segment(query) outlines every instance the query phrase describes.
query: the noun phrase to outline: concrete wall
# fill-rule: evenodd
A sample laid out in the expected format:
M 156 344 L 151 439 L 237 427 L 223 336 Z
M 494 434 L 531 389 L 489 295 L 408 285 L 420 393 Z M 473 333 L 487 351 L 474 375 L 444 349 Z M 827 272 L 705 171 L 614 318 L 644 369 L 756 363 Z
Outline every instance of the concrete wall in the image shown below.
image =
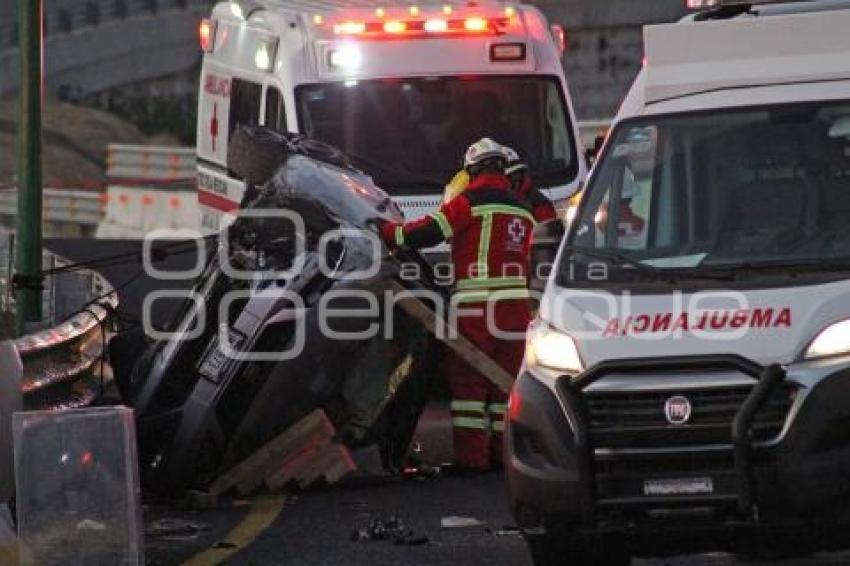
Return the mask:
M 91 98 L 92 94 L 107 93 L 124 97 L 136 90 L 144 96 L 159 94 L 184 96 L 194 89 L 200 56 L 196 40 L 198 19 L 209 12 L 209 0 L 46 0 L 47 27 L 46 64 L 48 91 L 73 98 Z M 530 0 L 543 10 L 552 21 L 563 24 L 567 30 L 569 46 L 565 64 L 579 118 L 585 120 L 612 116 L 641 63 L 643 54 L 641 24 L 676 20 L 684 14 L 685 0 Z M 0 9 L 0 95 L 15 90 L 18 81 L 17 54 L 12 48 L 14 9 Z M 93 26 L 86 6 L 97 4 L 101 20 Z M 115 10 L 123 3 L 127 12 L 122 19 Z M 69 22 L 72 28 L 70 32 L 60 24 Z M 14 0 L 0 0 L 0 4 L 12 4 Z
M 196 8 L 140 15 L 122 20 L 113 20 L 65 34 L 47 36 L 45 47 L 46 90 L 54 94 L 62 92 L 81 97 L 113 88 L 143 83 L 165 77 L 182 74 L 199 65 L 200 53 L 197 42 L 197 25 L 205 9 Z M 13 49 L 0 50 L 0 95 L 17 89 L 19 78 L 18 53 Z
M 580 120 L 588 120 L 612 117 L 641 66 L 643 55 L 642 25 L 646 24 L 676 21 L 685 14 L 685 0 L 532 0 L 532 3 L 540 7 L 552 22 L 561 24 L 566 28 L 568 45 L 565 61 L 565 68 L 577 114 Z

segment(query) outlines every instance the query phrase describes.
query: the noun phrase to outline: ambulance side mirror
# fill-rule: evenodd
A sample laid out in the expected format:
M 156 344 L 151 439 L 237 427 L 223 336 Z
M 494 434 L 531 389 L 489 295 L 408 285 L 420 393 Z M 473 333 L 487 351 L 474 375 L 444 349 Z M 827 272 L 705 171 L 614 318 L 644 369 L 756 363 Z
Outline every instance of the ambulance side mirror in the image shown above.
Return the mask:
M 550 275 L 554 269 L 555 258 L 561 243 L 566 233 L 566 227 L 563 221 L 559 219 L 554 219 L 537 225 L 534 229 L 531 248 L 529 285 L 532 292 L 542 293 Z

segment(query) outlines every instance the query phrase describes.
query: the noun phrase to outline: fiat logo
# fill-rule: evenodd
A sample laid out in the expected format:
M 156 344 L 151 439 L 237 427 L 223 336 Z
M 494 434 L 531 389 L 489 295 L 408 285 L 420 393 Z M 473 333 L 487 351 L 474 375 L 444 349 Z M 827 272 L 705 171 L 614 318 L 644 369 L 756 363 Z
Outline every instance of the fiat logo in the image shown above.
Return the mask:
M 672 396 L 665 402 L 664 409 L 665 417 L 670 424 L 677 425 L 681 425 L 686 423 L 690 420 L 692 413 L 692 406 L 690 400 L 683 396 Z

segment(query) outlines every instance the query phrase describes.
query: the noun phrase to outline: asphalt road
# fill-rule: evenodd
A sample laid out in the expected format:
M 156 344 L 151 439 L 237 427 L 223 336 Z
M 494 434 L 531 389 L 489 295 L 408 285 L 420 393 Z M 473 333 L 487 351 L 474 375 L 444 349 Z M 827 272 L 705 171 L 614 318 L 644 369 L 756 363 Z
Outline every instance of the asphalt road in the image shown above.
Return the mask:
M 314 489 L 291 494 L 261 496 L 253 500 L 225 501 L 215 509 L 197 510 L 173 504 L 149 505 L 145 510 L 146 534 L 146 562 L 151 566 L 227 564 L 233 566 L 294 565 L 394 566 L 398 565 L 531 566 L 530 556 L 509 512 L 504 477 L 495 473 L 473 478 L 444 476 L 410 479 L 369 477 L 348 481 L 340 486 Z M 634 566 L 729 566 L 737 564 L 799 566 L 828 565 L 850 565 L 850 552 L 783 561 L 754 562 L 726 554 L 707 554 L 665 558 L 641 558 L 633 561 Z M 448 407 L 432 403 L 422 418 L 413 440 L 420 457 L 433 465 L 448 460 L 451 453 L 451 434 Z M 399 519 L 410 533 L 405 544 L 399 545 L 387 540 L 352 540 L 354 534 L 377 520 L 385 524 L 393 518 Z M 463 527 L 444 527 L 444 520 L 460 517 L 475 524 Z
M 513 529 L 502 477 L 493 474 L 477 478 L 439 477 L 426 480 L 389 480 L 383 482 L 313 490 L 277 499 L 260 499 L 260 512 L 246 502 L 227 508 L 187 514 L 165 507 L 149 508 L 148 564 L 178 564 L 196 555 L 195 566 L 219 562 L 233 566 L 268 565 L 334 565 L 357 566 L 435 565 L 530 566 L 531 561 L 523 542 Z M 634 566 L 727 566 L 735 564 L 850 565 L 850 552 L 777 562 L 747 562 L 731 555 L 715 554 L 657 559 L 637 559 Z M 374 519 L 386 520 L 397 516 L 411 531 L 416 546 L 396 545 L 389 541 L 353 541 L 351 535 Z M 198 533 L 172 533 L 171 537 L 151 536 L 150 526 L 169 514 L 176 518 L 189 521 L 203 529 Z M 463 517 L 477 520 L 474 526 L 446 528 L 440 524 L 446 517 Z M 263 520 L 270 508 L 274 514 L 266 527 Z

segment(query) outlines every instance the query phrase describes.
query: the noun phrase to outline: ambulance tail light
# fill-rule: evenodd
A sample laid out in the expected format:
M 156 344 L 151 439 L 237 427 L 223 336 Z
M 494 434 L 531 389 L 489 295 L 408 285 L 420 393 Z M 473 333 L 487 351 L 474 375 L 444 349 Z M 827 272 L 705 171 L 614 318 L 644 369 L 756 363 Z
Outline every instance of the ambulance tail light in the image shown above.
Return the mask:
M 506 43 L 502 44 L 495 44 L 490 47 L 490 57 L 492 61 L 522 61 L 526 59 L 526 53 L 527 51 L 525 43 Z
M 567 47 L 567 38 L 565 29 L 562 25 L 558 24 L 552 24 L 550 27 L 551 33 L 555 42 L 557 48 L 561 57 L 565 54 Z
M 206 53 L 212 52 L 214 48 L 217 22 L 206 18 L 201 20 L 199 27 L 199 41 L 201 49 Z

